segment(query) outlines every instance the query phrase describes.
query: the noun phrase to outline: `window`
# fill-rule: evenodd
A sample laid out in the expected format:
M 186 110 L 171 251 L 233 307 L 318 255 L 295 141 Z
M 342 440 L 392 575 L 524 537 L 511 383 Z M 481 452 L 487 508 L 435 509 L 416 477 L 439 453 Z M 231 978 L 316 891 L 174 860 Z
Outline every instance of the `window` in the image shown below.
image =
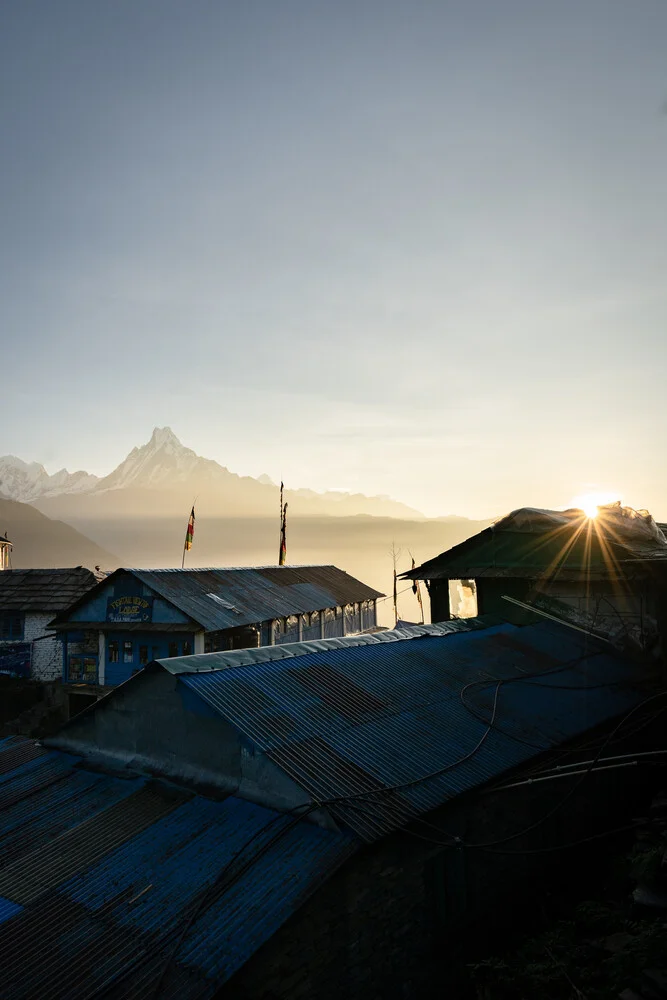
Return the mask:
M 189 640 L 185 640 L 182 647 L 183 651 L 183 655 L 186 656 L 191 655 L 192 650 L 191 648 L 191 644 Z
M 110 641 L 108 644 L 108 663 L 119 663 L 119 645 L 117 641 Z
M 450 613 L 453 618 L 469 618 L 478 616 L 478 605 L 476 585 L 474 579 L 451 579 L 449 583 Z
M 145 665 L 149 662 L 148 657 L 148 645 L 139 645 L 139 662 L 141 666 Z
M 68 666 L 68 680 L 71 682 L 83 681 L 83 658 L 80 656 L 70 656 Z
M 0 640 L 21 640 L 23 637 L 23 615 L 19 613 L 7 612 L 0 612 Z
M 68 662 L 67 680 L 72 683 L 80 683 L 97 684 L 97 657 L 93 656 L 79 655 L 70 655 Z
M 123 643 L 123 663 L 132 663 L 134 658 L 133 642 L 129 640 L 125 640 Z
M 175 642 L 170 642 L 168 645 L 168 657 L 178 657 L 178 644 Z
M 152 660 L 156 660 L 160 658 L 160 647 L 158 646 L 152 646 L 151 649 L 152 650 L 151 654 L 151 658 Z

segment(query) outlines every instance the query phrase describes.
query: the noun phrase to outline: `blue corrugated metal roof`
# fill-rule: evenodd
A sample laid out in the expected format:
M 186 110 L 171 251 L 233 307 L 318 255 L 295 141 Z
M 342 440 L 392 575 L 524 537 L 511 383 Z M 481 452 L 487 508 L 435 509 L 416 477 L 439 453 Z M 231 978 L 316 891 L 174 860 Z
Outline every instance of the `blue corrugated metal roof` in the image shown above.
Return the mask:
M 52 751 L 3 775 L 2 789 L 7 792 L 17 785 L 13 806 L 0 812 L 0 951 L 3 957 L 3 1000 L 45 1000 L 102 993 L 107 997 L 151 998 L 161 976 L 160 996 L 208 998 L 269 938 L 316 886 L 353 852 L 356 843 L 350 838 L 233 797 L 215 802 L 142 777 L 120 778 L 83 768 L 78 757 Z M 63 876 L 23 906 L 19 898 L 43 857 L 54 844 Z M 161 814 L 140 832 L 127 824 L 124 809 L 146 792 L 167 803 Z M 101 851 L 86 854 L 86 830 L 102 830 Z M 12 744 L 0 740 L 0 753 Z
M 233 628 L 273 619 L 376 599 L 383 595 L 336 567 L 325 566 L 171 569 L 135 569 L 119 570 L 115 573 L 130 573 L 209 631 Z M 68 614 L 91 598 L 97 592 L 96 588 L 58 617 L 57 622 L 66 621 Z M 113 578 L 113 573 L 101 586 L 108 585 Z
M 180 679 L 266 753 L 320 803 L 352 796 L 352 801 L 331 802 L 332 813 L 362 836 L 371 840 L 413 817 L 496 777 L 503 772 L 632 708 L 644 697 L 637 684 L 637 666 L 611 655 L 607 647 L 563 626 L 545 623 L 520 628 L 506 624 L 482 630 L 346 647 L 204 673 L 183 673 Z M 497 718 L 487 733 L 498 682 Z

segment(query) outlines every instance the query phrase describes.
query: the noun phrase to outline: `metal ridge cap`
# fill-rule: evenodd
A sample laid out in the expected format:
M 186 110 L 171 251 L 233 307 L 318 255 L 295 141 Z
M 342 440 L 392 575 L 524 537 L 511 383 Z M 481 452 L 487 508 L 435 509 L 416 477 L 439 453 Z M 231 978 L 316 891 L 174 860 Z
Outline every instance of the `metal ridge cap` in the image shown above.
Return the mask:
M 389 630 L 370 634 L 366 633 L 342 637 L 335 637 L 229 651 L 161 659 L 154 661 L 173 675 L 213 673 L 239 666 L 270 662 L 340 649 L 383 643 L 442 637 L 463 632 L 480 630 L 492 624 L 479 626 L 479 618 L 468 620 L 475 623 L 466 628 L 460 626 L 467 619 L 452 619 L 457 623 L 454 627 L 448 622 L 410 626 L 406 628 Z

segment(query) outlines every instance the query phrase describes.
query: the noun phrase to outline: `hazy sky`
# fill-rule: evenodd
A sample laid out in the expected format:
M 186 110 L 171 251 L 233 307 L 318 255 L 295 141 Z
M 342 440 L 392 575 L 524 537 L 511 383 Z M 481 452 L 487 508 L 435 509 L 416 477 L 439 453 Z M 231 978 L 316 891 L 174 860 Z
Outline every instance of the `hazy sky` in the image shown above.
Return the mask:
M 8 0 L 0 6 L 0 326 L 4 346 L 0 449 L 46 465 L 106 473 L 158 425 L 170 424 L 185 444 L 241 473 L 266 473 L 291 485 L 388 493 L 431 514 L 493 515 L 524 504 L 559 506 L 588 489 L 617 490 L 626 500 L 667 518 L 667 403 L 667 3 L 663 0 L 323 0 Z

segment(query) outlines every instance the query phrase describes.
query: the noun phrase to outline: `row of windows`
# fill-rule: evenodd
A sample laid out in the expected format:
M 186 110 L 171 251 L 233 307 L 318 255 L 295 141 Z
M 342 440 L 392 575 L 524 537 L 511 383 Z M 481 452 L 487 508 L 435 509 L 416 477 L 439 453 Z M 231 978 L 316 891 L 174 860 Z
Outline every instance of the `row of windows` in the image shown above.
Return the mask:
M 149 647 L 147 644 L 136 644 L 131 640 L 120 641 L 114 640 L 108 642 L 107 662 L 111 664 L 122 662 L 126 664 L 135 664 L 135 651 L 139 665 L 144 666 L 152 660 L 159 659 L 164 655 L 162 647 L 155 645 Z M 169 642 L 167 656 L 171 657 L 191 655 L 192 649 L 190 640 L 185 640 L 181 643 L 175 642 Z

